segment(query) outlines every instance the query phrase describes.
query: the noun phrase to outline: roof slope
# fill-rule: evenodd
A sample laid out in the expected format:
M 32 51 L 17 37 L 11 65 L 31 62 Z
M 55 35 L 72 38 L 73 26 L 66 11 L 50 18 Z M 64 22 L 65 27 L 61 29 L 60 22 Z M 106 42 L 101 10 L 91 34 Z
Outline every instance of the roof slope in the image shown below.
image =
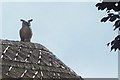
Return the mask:
M 2 78 L 38 78 L 40 79 L 47 78 L 45 79 L 49 78 L 62 79 L 62 78 L 73 79 L 74 77 L 74 80 L 79 80 L 83 79 L 79 76 L 72 70 L 68 67 L 61 61 L 51 52 L 45 47 L 42 45 L 37 43 L 25 42 L 14 41 L 6 40 L 2 40 L 2 44 L 1 42 L 2 48 L 2 53 L 1 57 L 2 61 Z

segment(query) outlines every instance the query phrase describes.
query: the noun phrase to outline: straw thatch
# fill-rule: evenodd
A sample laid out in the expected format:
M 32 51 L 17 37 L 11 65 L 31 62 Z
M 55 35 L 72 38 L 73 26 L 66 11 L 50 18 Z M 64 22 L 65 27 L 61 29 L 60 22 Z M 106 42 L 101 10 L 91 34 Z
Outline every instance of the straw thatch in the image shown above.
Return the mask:
M 6 40 L 2 40 L 2 44 L 1 42 L 2 47 L 2 51 L 0 51 L 2 55 L 1 56 L 2 62 L 1 67 L 2 65 L 2 79 L 13 78 L 19 78 L 23 80 L 24 78 L 25 80 L 36 79 L 40 80 L 47 79 L 57 79 L 64 80 L 62 79 L 73 80 L 79 80 L 83 79 L 79 76 L 72 70 L 68 67 L 61 61 L 51 52 L 45 47 L 42 45 L 37 43 L 25 42 L 14 41 Z

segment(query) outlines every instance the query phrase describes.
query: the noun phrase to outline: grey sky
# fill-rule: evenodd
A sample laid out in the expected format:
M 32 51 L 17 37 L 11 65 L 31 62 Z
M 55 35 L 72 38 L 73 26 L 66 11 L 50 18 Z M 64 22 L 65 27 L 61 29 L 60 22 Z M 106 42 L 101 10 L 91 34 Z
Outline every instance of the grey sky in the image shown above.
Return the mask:
M 32 26 L 31 27 L 33 31 L 33 33 L 32 42 L 36 43 L 40 43 L 46 47 L 68 66 L 75 71 L 75 72 L 83 77 L 91 78 L 98 77 L 96 78 L 104 77 L 115 78 L 117 77 L 118 65 L 117 52 L 110 52 L 110 48 L 106 47 L 107 42 L 108 42 L 113 39 L 116 34 L 117 36 L 117 32 L 113 32 L 112 25 L 112 23 L 100 23 L 100 19 L 107 14 L 103 11 L 98 11 L 95 6 L 96 2 L 44 2 L 37 2 L 17 3 L 13 2 L 15 3 L 3 3 L 2 6 L 2 39 L 16 40 L 20 40 L 19 35 L 19 29 L 21 28 L 21 24 L 20 19 L 25 19 L 27 20 L 33 18 Z

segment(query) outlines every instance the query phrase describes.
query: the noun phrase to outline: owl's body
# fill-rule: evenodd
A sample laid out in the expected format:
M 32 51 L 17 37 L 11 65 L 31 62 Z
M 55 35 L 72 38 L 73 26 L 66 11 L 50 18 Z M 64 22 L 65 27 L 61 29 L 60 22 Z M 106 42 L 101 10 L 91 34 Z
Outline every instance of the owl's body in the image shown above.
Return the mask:
M 30 22 L 30 19 L 27 23 L 25 20 L 20 20 L 23 21 L 22 24 L 22 28 L 21 28 L 19 33 L 20 35 L 21 41 L 26 42 L 30 42 L 30 41 L 32 37 L 32 31 L 30 27 L 30 23 L 32 20 Z

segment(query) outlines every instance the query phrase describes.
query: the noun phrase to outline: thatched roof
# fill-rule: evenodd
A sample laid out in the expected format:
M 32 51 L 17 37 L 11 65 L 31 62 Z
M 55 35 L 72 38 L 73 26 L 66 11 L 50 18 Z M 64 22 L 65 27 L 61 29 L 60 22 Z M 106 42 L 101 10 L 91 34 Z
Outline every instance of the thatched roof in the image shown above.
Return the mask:
M 28 78 L 32 78 L 41 79 L 61 79 L 61 80 L 65 78 L 68 80 L 79 80 L 83 79 L 79 76 L 72 70 L 61 61 L 51 52 L 45 47 L 42 45 L 37 43 L 25 42 L 14 41 L 6 40 L 2 40 L 2 44 L 1 42 L 2 48 L 2 52 L 0 51 L 2 53 L 1 57 L 2 61 L 2 78 L 22 78 L 22 79 L 26 78 L 25 80 Z

